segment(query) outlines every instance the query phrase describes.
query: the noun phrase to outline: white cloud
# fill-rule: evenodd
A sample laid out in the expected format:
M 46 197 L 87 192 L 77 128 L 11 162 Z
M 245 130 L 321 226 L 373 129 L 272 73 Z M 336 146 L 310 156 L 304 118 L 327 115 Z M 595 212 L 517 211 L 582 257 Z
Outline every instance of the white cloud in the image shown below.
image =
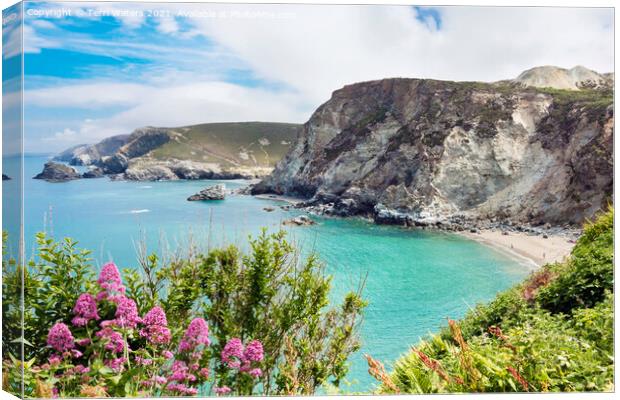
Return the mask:
M 49 142 L 61 143 L 64 145 L 67 143 L 74 143 L 78 137 L 77 132 L 69 128 L 66 128 L 62 131 L 56 132 L 52 137 L 48 137 L 42 140 Z
M 54 142 L 58 139 L 73 143 L 92 143 L 112 135 L 131 132 L 138 127 L 150 125 L 171 127 L 211 122 L 252 121 L 293 122 L 305 122 L 308 106 L 300 95 L 292 92 L 274 92 L 256 88 L 249 88 L 238 85 L 214 81 L 198 81 L 189 83 L 178 83 L 161 87 L 141 84 L 99 82 L 87 84 L 66 84 L 59 87 L 31 90 L 26 92 L 24 102 L 29 107 L 35 106 L 50 109 L 81 108 L 87 111 L 99 112 L 106 107 L 126 106 L 125 110 L 111 115 L 106 118 L 87 118 L 69 129 L 54 134 L 50 141 Z M 29 121 L 27 128 L 34 129 L 35 125 Z
M 422 77 L 442 79 L 491 81 L 515 77 L 522 71 L 537 65 L 548 64 L 569 67 L 579 64 L 605 72 L 613 69 L 613 13 L 610 9 L 475 7 L 446 7 L 441 9 L 442 30 L 428 29 L 427 24 L 416 19 L 415 10 L 410 7 L 342 6 L 230 5 L 197 5 L 193 7 L 228 11 L 237 10 L 290 12 L 291 18 L 232 18 L 192 19 L 198 29 L 205 35 L 231 51 L 249 64 L 264 78 L 283 81 L 300 90 L 316 102 L 325 101 L 333 90 L 352 82 L 389 77 Z
M 161 17 L 158 21 L 157 30 L 165 34 L 173 34 L 178 32 L 179 30 L 179 26 L 177 22 L 174 17 L 168 16 L 164 17 Z

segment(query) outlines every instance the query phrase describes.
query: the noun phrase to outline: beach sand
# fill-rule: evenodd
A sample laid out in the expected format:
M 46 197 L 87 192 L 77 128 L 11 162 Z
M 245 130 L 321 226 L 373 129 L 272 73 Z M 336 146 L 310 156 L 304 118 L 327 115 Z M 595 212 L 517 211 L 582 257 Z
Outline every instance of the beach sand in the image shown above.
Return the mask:
M 467 237 L 503 251 L 505 251 L 530 261 L 537 266 L 541 266 L 548 263 L 563 261 L 570 253 L 574 245 L 567 237 L 561 236 L 550 236 L 544 239 L 542 235 L 530 235 L 520 232 L 509 232 L 508 235 L 502 235 L 502 231 L 487 230 L 483 230 L 478 233 L 463 232 L 462 234 Z

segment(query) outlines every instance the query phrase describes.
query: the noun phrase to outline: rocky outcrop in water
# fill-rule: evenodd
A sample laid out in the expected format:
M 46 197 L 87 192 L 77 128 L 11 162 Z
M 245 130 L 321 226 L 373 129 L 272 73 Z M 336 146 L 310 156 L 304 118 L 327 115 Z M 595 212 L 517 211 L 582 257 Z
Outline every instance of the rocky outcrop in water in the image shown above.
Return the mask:
M 82 174 L 82 178 L 89 179 L 99 178 L 104 177 L 104 173 L 102 169 L 98 167 L 95 167 L 90 169 Z
M 226 189 L 225 185 L 221 184 L 216 184 L 218 185 L 211 186 L 202 190 L 198 193 L 188 197 L 187 201 L 195 201 L 216 200 L 224 200 L 226 196 Z
M 81 175 L 73 167 L 51 161 L 48 161 L 44 166 L 44 170 L 33 178 L 45 180 L 49 182 L 63 182 L 71 180 L 80 179 Z
M 252 188 L 252 194 L 270 193 L 306 198 L 305 206 L 335 215 L 363 215 L 373 217 L 377 222 L 409 225 L 463 224 L 469 221 L 507 221 L 525 224 L 579 224 L 606 205 L 611 199 L 613 183 L 613 95 L 609 89 L 560 90 L 526 87 L 520 82 L 502 82 L 494 84 L 413 79 L 387 79 L 350 85 L 333 93 L 331 99 L 319 107 L 306 124 L 288 155 L 280 161 L 271 175 Z
M 314 225 L 317 223 L 309 217 L 304 215 L 302 215 L 283 221 L 284 226 L 285 225 L 302 226 L 309 226 Z
M 226 197 L 226 185 L 221 184 L 214 185 L 202 190 L 199 192 L 188 197 L 187 201 L 217 200 L 224 200 Z

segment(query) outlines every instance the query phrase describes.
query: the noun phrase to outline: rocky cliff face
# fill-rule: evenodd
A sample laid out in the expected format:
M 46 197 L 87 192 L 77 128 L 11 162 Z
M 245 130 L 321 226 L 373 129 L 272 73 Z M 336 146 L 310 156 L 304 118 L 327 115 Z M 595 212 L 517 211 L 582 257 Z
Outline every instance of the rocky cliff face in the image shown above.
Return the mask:
M 422 224 L 464 219 L 493 219 L 552 224 L 580 223 L 610 201 L 613 182 L 612 154 L 613 122 L 612 94 L 608 91 L 591 89 L 579 91 L 536 89 L 515 81 L 491 84 L 411 79 L 386 79 L 347 86 L 333 93 L 332 98 L 316 110 L 301 132 L 288 155 L 280 161 L 271 175 L 253 188 L 253 193 L 273 193 L 300 196 L 308 199 L 307 205 L 327 204 L 330 211 L 342 215 L 360 214 L 373 216 L 377 221 Z
M 86 144 L 75 146 L 62 152 L 55 157 L 55 160 L 69 163 L 71 165 L 90 165 L 98 163 L 103 157 L 113 156 L 122 146 L 126 144 L 130 136 L 131 135 L 118 135 L 107 138 L 96 144 L 92 145 L 86 145 Z

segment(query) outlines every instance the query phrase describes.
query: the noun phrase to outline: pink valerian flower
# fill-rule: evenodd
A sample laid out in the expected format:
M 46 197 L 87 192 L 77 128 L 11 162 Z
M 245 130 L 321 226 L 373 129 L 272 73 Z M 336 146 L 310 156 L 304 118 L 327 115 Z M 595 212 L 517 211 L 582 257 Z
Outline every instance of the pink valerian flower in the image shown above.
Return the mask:
M 171 382 L 175 381 L 180 382 L 186 381 L 191 382 L 195 381 L 196 379 L 195 375 L 191 374 L 187 365 L 184 361 L 177 360 L 173 362 L 171 369 L 172 374 L 169 376 L 168 381 Z
M 264 354 L 263 347 L 261 342 L 257 340 L 254 340 L 247 344 L 244 353 L 244 358 L 248 361 L 259 362 L 263 360 Z
M 71 351 L 71 356 L 75 358 L 79 358 L 84 354 L 78 350 L 74 349 L 72 350 Z
M 230 368 L 240 368 L 242 360 L 244 362 L 244 347 L 241 339 L 237 338 L 231 338 L 226 344 L 223 349 L 221 354 L 221 358 L 222 362 L 226 364 Z
M 201 368 L 199 372 L 199 375 L 203 377 L 204 379 L 208 379 L 210 375 L 210 372 L 208 368 Z
M 133 300 L 123 296 L 121 296 L 116 299 L 116 306 L 115 319 L 112 320 L 102 321 L 100 325 L 104 328 L 108 327 L 117 326 L 123 328 L 134 328 L 142 321 L 138 314 L 137 305 Z
M 62 353 L 63 352 L 73 349 L 75 345 L 73 336 L 67 325 L 63 323 L 56 323 L 49 331 L 47 340 L 47 344 L 55 350 Z
M 174 355 L 171 351 L 165 350 L 162 353 L 163 357 L 167 359 L 170 359 L 174 357 Z
M 179 345 L 179 352 L 190 352 L 194 350 L 202 345 L 207 346 L 211 343 L 208 337 L 209 333 L 208 326 L 206 322 L 203 318 L 194 318 L 190 323 L 184 336 Z
M 264 356 L 264 350 L 261 342 L 257 340 L 253 340 L 244 346 L 240 338 L 232 338 L 227 342 L 222 351 L 221 356 L 222 362 L 230 368 L 236 369 L 243 373 L 247 373 L 256 378 L 262 375 L 262 369 L 253 367 L 253 363 L 257 363 L 263 360 Z
M 196 388 L 189 387 L 183 384 L 177 383 L 170 383 L 167 387 L 168 390 L 179 393 L 179 394 L 186 395 L 190 396 L 195 395 L 199 392 Z
M 82 365 L 78 365 L 74 367 L 74 372 L 77 374 L 87 374 L 89 371 L 90 373 L 90 368 Z
M 84 347 L 88 346 L 91 342 L 92 341 L 88 338 L 83 338 L 85 339 L 79 339 L 74 342 L 80 346 Z
M 52 366 L 57 366 L 62 362 L 62 358 L 61 356 L 57 354 L 52 354 L 48 359 L 48 363 Z
M 117 325 L 124 328 L 134 328 L 141 320 L 138 314 L 137 305 L 133 300 L 123 296 L 118 301 L 115 315 L 116 319 L 115 320 Z
M 97 305 L 95 300 L 91 294 L 87 293 L 82 293 L 78 298 L 74 307 L 73 311 L 75 316 L 72 320 L 72 324 L 76 326 L 86 326 L 90 320 L 99 320 L 100 318 L 97 311 Z
M 105 343 L 104 347 L 105 349 L 114 353 L 120 353 L 124 351 L 125 347 L 125 342 L 121 334 L 115 331 L 111 327 L 106 327 L 96 333 L 96 336 L 101 338 Z
M 122 284 L 121 276 L 116 265 L 112 262 L 107 263 L 103 266 L 97 281 L 100 287 L 109 294 L 121 294 L 125 293 L 125 288 Z
M 163 309 L 159 306 L 155 306 L 144 316 L 143 320 L 143 324 L 148 327 L 149 326 L 167 326 L 167 321 L 165 313 Z
M 190 387 L 186 388 L 184 395 L 185 394 L 189 396 L 193 396 L 197 394 L 198 393 L 198 389 L 196 388 Z
M 167 327 L 167 321 L 165 313 L 162 308 L 155 306 L 144 317 L 142 321 L 144 328 L 140 330 L 140 336 L 145 337 L 153 344 L 166 344 L 170 342 L 171 336 L 170 330 Z
M 217 395 L 222 395 L 227 394 L 231 392 L 231 389 L 227 386 L 223 386 L 221 387 L 214 387 L 214 390 Z
M 257 378 L 261 376 L 262 374 L 262 370 L 259 368 L 254 368 L 249 371 L 248 374 L 255 378 Z
M 140 357 L 141 356 L 137 356 L 135 357 L 135 361 L 138 365 L 142 365 L 147 366 L 152 364 L 153 363 L 153 359 Z
M 121 372 L 123 368 L 124 363 L 127 361 L 125 357 L 119 357 L 121 358 L 117 358 L 109 359 L 104 361 L 104 364 L 110 368 L 115 372 Z
M 164 377 L 160 376 L 155 375 L 157 376 L 153 376 L 152 380 L 155 384 L 162 385 L 166 383 L 167 381 L 168 380 Z

